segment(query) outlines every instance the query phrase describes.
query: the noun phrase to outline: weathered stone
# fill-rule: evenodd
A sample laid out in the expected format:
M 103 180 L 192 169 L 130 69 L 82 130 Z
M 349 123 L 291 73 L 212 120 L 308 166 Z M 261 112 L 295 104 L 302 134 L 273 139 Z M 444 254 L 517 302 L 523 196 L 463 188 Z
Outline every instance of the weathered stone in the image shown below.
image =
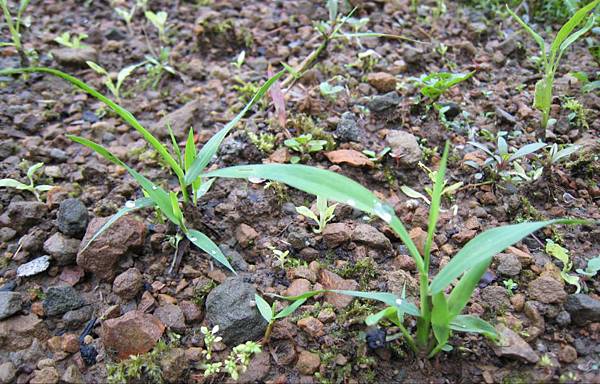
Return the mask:
M 20 311 L 23 303 L 22 299 L 21 294 L 17 292 L 0 291 L 0 320 L 4 319 Z
M 12 201 L 6 210 L 6 212 L 1 219 L 0 222 L 12 228 L 18 232 L 22 232 L 34 225 L 41 222 L 48 210 L 44 203 L 35 201 Z
M 55 367 L 46 367 L 39 370 L 34 371 L 34 374 L 32 378 L 29 382 L 31 384 L 54 384 L 58 383 L 59 379 L 59 373 Z
M 192 301 L 182 300 L 179 305 L 183 313 L 186 322 L 190 323 L 202 320 L 201 319 L 203 314 L 201 308 Z
M 229 345 L 236 345 L 249 340 L 255 340 L 259 338 L 263 335 L 266 328 L 266 322 L 257 309 L 254 302 L 255 298 L 256 290 L 251 284 L 244 282 L 243 278 L 239 276 L 235 276 L 227 279 L 209 293 L 206 299 L 206 313 L 205 320 L 211 325 L 219 325 L 220 329 L 220 334 L 223 338 L 224 342 Z
M 391 249 L 391 243 L 389 239 L 375 228 L 368 224 L 358 224 L 354 229 L 352 233 L 352 240 L 356 242 L 362 243 L 372 248 L 379 249 Z
M 124 359 L 132 355 L 142 354 L 151 350 L 162 335 L 165 329 L 165 325 L 156 317 L 139 311 L 131 311 L 118 318 L 104 321 L 102 325 L 102 340 L 104 345 L 107 350 L 115 352 L 120 359 Z
M 181 309 L 178 305 L 172 304 L 165 304 L 160 306 L 154 311 L 154 315 L 164 323 L 167 327 L 177 331 L 182 331 L 186 328 L 185 323 L 185 317 Z
M 343 141 L 359 141 L 361 136 L 361 131 L 355 116 L 352 112 L 347 111 L 342 114 L 338 123 L 336 129 L 335 133 L 337 137 Z
M 496 329 L 499 335 L 500 341 L 498 345 L 493 345 L 495 353 L 499 356 L 505 356 L 517 358 L 532 363 L 536 363 L 540 359 L 534 351 L 520 336 L 503 324 L 497 324 Z
M 5 362 L 1 364 L 0 365 L 0 384 L 8 384 L 12 383 L 15 378 L 17 372 L 16 368 L 12 362 Z
M 160 361 L 160 365 L 162 372 L 162 376 L 164 380 L 168 383 L 180 383 L 184 373 L 188 365 L 186 360 L 185 351 L 181 348 L 173 348 L 161 357 Z
M 93 316 L 94 310 L 93 306 L 88 305 L 82 307 L 78 309 L 68 311 L 63 315 L 62 319 L 65 323 L 65 327 L 72 329 L 76 329 L 84 325 Z
M 129 268 L 129 269 L 117 276 L 113 282 L 113 292 L 125 300 L 130 300 L 134 298 L 143 287 L 143 278 L 141 273 L 138 269 L 134 268 Z
M 239 380 L 238 378 L 238 383 L 244 384 L 257 383 L 262 383 L 269 372 L 271 367 L 270 359 L 270 355 L 267 351 L 263 351 L 253 356 L 250 362 L 246 371 L 241 374 Z
M 115 272 L 114 267 L 119 258 L 128 252 L 138 249 L 143 245 L 146 231 L 145 225 L 141 222 L 126 216 L 119 219 L 114 223 L 84 250 L 83 247 L 85 247 L 94 234 L 104 225 L 109 218 L 96 218 L 90 221 L 85 235 L 81 243 L 81 247 L 77 257 L 77 264 L 87 271 L 94 273 L 101 279 L 107 280 L 113 277 Z
M 548 276 L 542 276 L 529 283 L 528 290 L 529 296 L 535 300 L 548 304 L 551 303 L 559 303 L 564 301 L 567 296 L 562 284 L 558 281 Z
M 61 378 L 61 381 L 67 384 L 84 384 L 85 382 L 84 378 L 79 369 L 76 365 L 72 364 L 67 367 L 67 368 Z
M 296 369 L 302 374 L 307 375 L 311 375 L 318 370 L 321 362 L 318 354 L 314 353 L 305 350 L 300 353 L 296 365 Z
M 396 91 L 392 91 L 383 95 L 378 95 L 373 97 L 368 101 L 367 105 L 370 110 L 377 113 L 380 113 L 392 108 L 397 107 L 401 101 L 400 97 Z
M 481 292 L 482 304 L 487 307 L 497 311 L 497 310 L 504 311 L 509 308 L 510 304 L 507 291 L 504 287 L 493 285 L 483 288 Z
M 367 78 L 368 83 L 380 92 L 390 92 L 395 90 L 396 86 L 396 78 L 392 75 L 388 73 L 384 72 L 377 72 L 373 73 L 368 73 Z
M 322 233 L 324 244 L 329 248 L 334 248 L 339 246 L 349 241 L 350 241 L 352 232 L 351 231 L 351 225 L 347 223 L 329 223 L 325 228 Z
M 56 60 L 57 63 L 64 66 L 81 67 L 83 68 L 87 66 L 86 63 L 88 61 L 97 62 L 97 51 L 93 47 L 85 46 L 86 47 L 72 48 L 63 48 L 55 49 L 51 50 L 52 57 Z
M 324 335 L 324 328 L 323 323 L 319 320 L 311 316 L 304 318 L 300 319 L 297 323 L 298 327 L 310 335 L 311 337 L 316 338 Z
M 311 282 L 305 279 L 295 279 L 290 285 L 284 292 L 285 297 L 286 296 L 298 296 L 307 292 L 311 289 Z
M 35 275 L 42 272 L 48 270 L 50 263 L 50 256 L 41 256 L 26 263 L 21 265 L 17 269 L 17 277 L 25 277 Z
M 391 149 L 390 156 L 395 159 L 399 165 L 406 167 L 413 167 L 422 159 L 422 152 L 420 148 L 416 137 L 413 135 L 407 132 L 396 130 L 390 130 L 386 136 L 386 143 Z
M 589 322 L 600 322 L 600 301 L 584 294 L 575 294 L 569 296 L 565 304 L 565 308 L 569 313 L 574 324 L 579 325 L 583 325 Z
M 195 99 L 195 100 L 190 101 L 178 109 L 168 114 L 162 118 L 154 125 L 151 128 L 154 133 L 160 137 L 167 137 L 167 130 L 166 128 L 169 124 L 177 138 L 184 138 L 190 127 L 194 125 L 195 120 L 199 118 L 199 114 L 203 107 L 203 103 L 199 100 Z
M 332 272 L 325 269 L 319 270 L 319 281 L 322 285 L 324 289 L 349 290 L 356 290 L 360 287 L 356 281 L 348 279 L 344 279 Z M 352 296 L 344 295 L 336 293 L 327 292 L 325 295 L 325 300 L 337 308 L 340 309 L 347 307 L 352 302 L 353 298 Z
M 50 254 L 57 264 L 63 266 L 73 264 L 76 260 L 77 253 L 80 245 L 80 240 L 66 237 L 62 233 L 58 232 L 47 239 L 44 243 L 43 248 L 46 253 Z
M 497 270 L 499 274 L 506 276 L 515 276 L 519 274 L 522 268 L 521 263 L 516 255 L 509 253 L 501 253 L 497 255 L 496 254 L 495 258 L 498 262 Z
M 43 304 L 45 314 L 49 316 L 53 316 L 62 314 L 71 310 L 77 309 L 85 305 L 85 301 L 73 287 L 69 286 L 63 286 L 59 287 L 49 287 L 46 292 Z
M 0 348 L 9 351 L 15 351 L 24 349 L 30 346 L 34 339 L 46 340 L 48 337 L 48 331 L 42 319 L 31 313 L 28 315 L 13 316 L 4 320 L 0 321 Z
M 250 226 L 246 224 L 242 223 L 237 228 L 235 234 L 236 239 L 241 246 L 245 248 L 249 246 L 258 236 L 258 234 L 255 229 Z
M 86 206 L 78 199 L 70 198 L 61 202 L 58 210 L 56 223 L 59 230 L 61 232 L 68 236 L 79 237 L 85 233 L 89 220 L 89 218 Z
M 563 346 L 562 346 L 558 354 L 559 361 L 569 364 L 574 362 L 577 358 L 578 356 L 577 352 L 575 348 L 569 345 L 565 345 Z

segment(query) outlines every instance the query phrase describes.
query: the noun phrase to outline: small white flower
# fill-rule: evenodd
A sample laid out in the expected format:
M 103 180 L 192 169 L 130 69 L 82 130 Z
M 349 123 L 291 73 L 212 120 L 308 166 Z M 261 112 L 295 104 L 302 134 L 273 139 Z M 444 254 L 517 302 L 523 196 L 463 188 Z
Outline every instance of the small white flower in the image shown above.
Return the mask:
M 205 335 L 208 333 L 208 328 L 204 326 L 202 326 L 201 329 L 201 333 Z
M 219 330 L 219 326 L 217 325 L 216 325 L 212 328 L 211 332 L 212 334 L 216 334 Z

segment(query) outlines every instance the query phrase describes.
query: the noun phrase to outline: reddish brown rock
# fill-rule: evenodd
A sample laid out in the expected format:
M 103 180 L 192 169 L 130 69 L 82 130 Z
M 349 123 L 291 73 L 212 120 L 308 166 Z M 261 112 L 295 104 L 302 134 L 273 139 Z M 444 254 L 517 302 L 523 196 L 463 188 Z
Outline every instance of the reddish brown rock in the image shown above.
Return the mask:
M 199 321 L 201 320 L 203 314 L 201 308 L 192 301 L 185 300 L 181 301 L 179 305 L 182 311 L 185 318 L 185 321 L 189 323 Z
M 304 318 L 300 319 L 297 323 L 298 327 L 314 338 L 316 338 L 324 335 L 323 324 L 321 321 L 311 316 Z
M 246 224 L 242 223 L 237 228 L 235 232 L 235 237 L 239 244 L 243 247 L 248 247 L 258 236 L 258 232 L 252 227 Z
M 67 266 L 63 268 L 63 269 L 59 277 L 60 280 L 72 286 L 76 285 L 83 277 L 85 273 L 82 267 L 76 266 Z
M 529 284 L 528 289 L 529 296 L 533 299 L 546 304 L 557 303 L 563 302 L 567 296 L 562 284 L 558 281 L 548 276 L 543 276 L 534 280 Z
M 325 269 L 319 270 L 319 281 L 322 285 L 324 289 L 347 290 L 356 290 L 360 287 L 356 281 L 342 278 L 336 274 Z M 336 293 L 327 292 L 329 293 L 325 293 L 325 300 L 339 309 L 347 307 L 352 301 L 353 297 Z
M 154 315 L 163 323 L 168 327 L 172 329 L 177 331 L 181 331 L 185 329 L 185 317 L 182 310 L 178 305 L 172 304 L 164 304 L 159 307 L 154 311 Z
M 116 277 L 113 283 L 113 292 L 125 300 L 132 300 L 143 287 L 143 278 L 141 273 L 138 269 L 134 268 L 130 268 Z
M 28 315 L 13 316 L 4 320 L 0 321 L 0 349 L 7 351 L 15 351 L 24 349 L 30 346 L 34 338 L 41 340 L 46 340 L 49 336 L 48 330 L 45 325 L 42 319 L 38 318 L 39 317 L 32 313 Z
M 307 292 L 311 289 L 311 282 L 305 279 L 295 279 L 288 288 L 284 291 L 284 295 L 287 296 L 297 296 Z
M 332 163 L 337 164 L 345 163 L 355 167 L 366 166 L 373 167 L 374 163 L 364 154 L 355 150 L 343 149 L 339 150 L 331 151 L 324 154 Z
M 96 232 L 104 225 L 109 218 L 95 218 L 90 221 L 85 235 L 81 243 L 80 249 L 77 258 L 77 264 L 87 271 L 94 273 L 99 278 L 103 280 L 110 280 L 115 274 L 114 267 L 120 257 L 124 255 L 129 251 L 135 250 L 141 248 L 144 242 L 146 230 L 144 223 L 126 216 L 119 219 L 84 250 L 83 249 Z
M 119 359 L 124 359 L 130 356 L 145 353 L 151 350 L 162 335 L 165 329 L 165 325 L 156 317 L 139 311 L 131 311 L 118 318 L 104 321 L 102 325 L 102 340 L 106 349 L 115 352 Z
M 396 78 L 392 75 L 388 73 L 384 72 L 377 72 L 373 73 L 368 73 L 367 78 L 368 83 L 380 92 L 384 93 L 394 91 L 396 88 Z
M 296 369 L 302 374 L 307 375 L 311 375 L 318 370 L 321 362 L 318 354 L 307 351 L 303 350 L 305 351 L 300 352 L 296 365 Z
M 329 248 L 334 248 L 339 246 L 350 241 L 351 237 L 351 228 L 350 224 L 346 223 L 329 223 L 325 228 L 322 234 L 325 245 Z

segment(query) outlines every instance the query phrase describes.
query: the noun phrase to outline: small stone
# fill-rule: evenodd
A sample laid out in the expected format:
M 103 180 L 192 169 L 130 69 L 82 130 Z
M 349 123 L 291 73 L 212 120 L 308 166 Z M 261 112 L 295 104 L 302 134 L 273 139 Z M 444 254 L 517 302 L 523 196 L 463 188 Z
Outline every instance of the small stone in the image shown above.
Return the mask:
M 307 292 L 311 289 L 311 282 L 305 279 L 295 279 L 288 288 L 284 291 L 284 295 L 287 296 L 298 296 Z
M 380 113 L 392 108 L 397 107 L 401 103 L 401 99 L 396 91 L 392 91 L 383 95 L 378 95 L 374 96 L 368 101 L 367 105 L 370 110 L 376 113 Z
M 78 67 L 85 68 L 87 61 L 97 62 L 97 51 L 93 47 L 85 46 L 86 47 L 72 48 L 63 48 L 55 49 L 51 50 L 51 54 L 58 64 L 65 66 Z
M 296 369 L 302 374 L 307 375 L 311 375 L 316 372 L 319 367 L 321 362 L 318 354 L 304 350 L 298 355 L 298 360 L 296 364 Z
M 323 324 L 321 321 L 313 317 L 307 317 L 300 319 L 297 323 L 298 327 L 304 331 L 308 334 L 313 338 L 316 338 L 324 335 Z
M 380 249 L 391 249 L 391 243 L 389 239 L 382 233 L 372 226 L 368 224 L 358 224 L 354 229 L 352 233 L 352 240 L 356 242 L 365 244 L 371 248 Z
M 47 206 L 44 203 L 35 201 L 12 201 L 0 219 L 0 223 L 5 222 L 5 226 L 9 226 L 18 232 L 22 232 L 31 227 L 43 221 L 43 219 L 48 210 Z
M 52 359 L 46 358 L 38 361 L 37 366 L 38 369 L 42 369 L 48 367 L 55 367 L 55 361 Z
M 497 270 L 499 274 L 507 276 L 515 276 L 519 274 L 522 268 L 521 263 L 516 255 L 507 253 L 500 253 L 495 257 L 498 262 Z
M 170 304 L 166 304 L 159 307 L 154 311 L 154 315 L 168 327 L 176 331 L 182 331 L 186 328 L 185 323 L 185 317 L 181 309 L 178 305 Z
M 518 293 L 519 294 L 514 294 L 511 298 L 510 296 L 510 301 L 514 308 L 516 312 L 521 312 L 523 309 L 525 302 L 525 295 Z
M 21 294 L 17 292 L 0 291 L 0 320 L 4 319 L 20 311 L 22 306 L 23 302 Z
M 359 141 L 361 136 L 361 131 L 359 126 L 355 115 L 352 112 L 348 111 L 342 114 L 336 128 L 335 133 L 342 141 Z
M 44 243 L 43 248 L 45 252 L 52 256 L 58 265 L 63 266 L 75 263 L 77 254 L 80 244 L 80 240 L 66 237 L 62 233 L 58 232 L 47 239 Z
M 252 244 L 255 239 L 259 236 L 255 229 L 248 225 L 241 223 L 237 228 L 235 234 L 236 239 L 241 246 L 245 248 Z
M 577 352 L 575 348 L 569 345 L 563 345 L 558 353 L 558 357 L 561 362 L 569 364 L 574 362 L 577 358 L 578 356 Z
M 271 368 L 270 355 L 267 351 L 263 351 L 253 356 L 249 363 L 247 370 L 241 374 L 238 380 L 239 384 L 260 383 L 265 382 L 264 379 L 268 374 Z
M 290 274 L 291 274 L 291 278 L 295 279 L 296 278 L 302 278 L 308 280 L 312 283 L 315 283 L 317 279 L 317 276 L 315 272 L 309 268 L 304 266 L 301 266 L 291 269 Z
M 16 368 L 12 362 L 5 362 L 1 364 L 0 365 L 0 384 L 7 384 L 12 383 L 15 378 L 17 372 Z
M 157 318 L 151 315 L 143 313 L 139 311 L 131 311 L 118 318 L 104 321 L 102 325 L 102 340 L 104 347 L 115 352 L 120 359 L 124 359 L 132 355 L 142 354 L 151 350 L 162 335 L 165 329 L 165 325 Z
M 71 310 L 77 309 L 85 305 L 85 301 L 73 287 L 69 286 L 62 286 L 60 287 L 49 287 L 45 294 L 45 298 L 43 302 L 44 312 L 49 316 L 53 316 L 62 314 Z
M 477 230 L 467 229 L 462 229 L 462 230 L 452 236 L 453 240 L 460 244 L 463 244 L 472 239 L 477 234 Z
M 355 150 L 349 149 L 340 149 L 324 153 L 328 160 L 335 164 L 346 164 L 357 167 L 364 166 L 373 167 L 374 163 L 364 154 Z
M 29 315 L 21 315 L 13 316 L 4 320 L 0 321 L 0 348 L 5 351 L 18 351 L 29 347 L 35 339 L 45 340 L 49 338 L 48 331 L 43 320 L 31 312 Z
M 58 383 L 59 379 L 59 373 L 55 367 L 46 367 L 42 369 L 34 371 L 33 378 L 28 382 L 31 384 L 54 384 Z
M 66 283 L 71 286 L 75 285 L 83 278 L 85 273 L 82 267 L 76 266 L 66 266 L 62 271 L 59 277 L 59 280 Z
M 320 322 L 325 323 L 329 323 L 335 321 L 336 317 L 335 311 L 331 308 L 323 308 L 319 313 L 317 317 Z
M 571 322 L 571 317 L 569 313 L 570 312 L 564 311 L 560 311 L 555 319 L 556 323 L 562 327 L 564 327 L 568 326 Z
M 529 283 L 528 290 L 529 296 L 533 299 L 547 304 L 554 303 L 558 303 L 562 302 L 566 299 L 567 295 L 561 283 L 550 277 L 546 276 L 542 276 Z
M 506 289 L 500 286 L 492 285 L 493 286 L 488 286 L 482 289 L 481 293 L 482 303 L 485 306 L 494 310 L 505 310 L 509 308 L 510 302 L 508 298 L 508 294 Z
M 390 92 L 395 90 L 396 86 L 396 78 L 392 75 L 388 73 L 384 72 L 377 72 L 373 73 L 368 73 L 367 78 L 368 83 L 380 92 Z
M 499 344 L 492 346 L 497 356 L 505 356 L 517 358 L 532 363 L 537 363 L 539 359 L 538 355 L 534 351 L 529 344 L 528 344 L 517 334 L 503 324 L 498 324 L 496 327 L 500 340 Z
M 75 353 L 79 351 L 79 339 L 77 335 L 73 334 L 65 334 L 61 339 L 61 350 L 65 352 L 71 353 Z
M 600 322 L 600 301 L 591 297 L 591 296 L 583 294 L 575 294 L 573 295 L 569 295 L 565 304 L 565 309 L 569 313 L 574 324 L 579 325 L 583 325 L 589 322 L 595 323 Z
M 167 114 L 152 126 L 150 128 L 153 133 L 160 137 L 167 137 L 167 131 L 165 128 L 169 124 L 176 138 L 183 138 L 187 134 L 190 127 L 194 125 L 198 115 L 202 113 L 202 111 L 205 107 L 204 103 L 197 99 L 195 99 L 188 102 L 183 106 L 178 109 Z
M 320 283 L 324 289 L 345 290 L 358 290 L 359 286 L 356 281 L 348 279 L 344 279 L 332 272 L 325 269 L 321 269 L 318 274 Z M 352 302 L 353 298 L 352 296 L 344 295 L 336 293 L 328 292 L 324 294 L 325 296 L 325 300 L 336 308 L 341 309 L 345 308 Z
M 41 256 L 27 263 L 20 265 L 17 269 L 17 277 L 25 277 L 32 276 L 47 270 L 50 264 L 50 256 Z
M 141 273 L 138 269 L 134 268 L 130 268 L 116 277 L 113 283 L 113 292 L 125 300 L 130 300 L 134 298 L 139 292 L 143 286 L 143 278 Z
M 67 367 L 67 368 L 61 378 L 61 381 L 67 384 L 84 384 L 85 382 L 84 378 L 77 366 L 73 364 L 72 364 Z
M 85 233 L 89 220 L 89 218 L 86 206 L 78 199 L 72 198 L 61 201 L 57 215 L 57 226 L 60 232 L 68 236 L 79 237 Z
M 160 363 L 162 374 L 163 379 L 168 383 L 177 383 L 181 382 L 182 377 L 187 367 L 187 363 L 185 355 L 185 351 L 181 348 L 173 348 L 166 353 L 161 356 Z
M 199 321 L 201 319 L 203 314 L 201 308 L 192 301 L 182 300 L 179 305 L 183 313 L 186 322 L 190 323 Z
M 76 329 L 84 325 L 88 321 L 90 320 L 94 313 L 94 309 L 92 305 L 88 305 L 81 308 L 75 310 L 71 310 L 67 312 L 63 315 L 62 319 L 65 323 L 66 327 L 72 329 Z
M 396 130 L 389 130 L 386 136 L 386 143 L 391 149 L 390 156 L 395 159 L 400 166 L 407 167 L 415 167 L 422 157 L 422 152 L 420 148 L 416 137 L 408 132 Z
M 346 223 L 329 223 L 325 228 L 322 233 L 323 241 L 328 248 L 335 248 L 345 243 L 350 241 L 351 237 L 351 228 L 350 224 Z

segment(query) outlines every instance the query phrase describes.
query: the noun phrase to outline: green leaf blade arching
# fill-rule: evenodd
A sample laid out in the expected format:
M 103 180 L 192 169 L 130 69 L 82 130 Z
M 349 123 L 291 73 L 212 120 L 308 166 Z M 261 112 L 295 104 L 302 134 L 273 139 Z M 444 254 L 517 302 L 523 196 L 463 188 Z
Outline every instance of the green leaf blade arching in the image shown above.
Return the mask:
M 478 333 L 493 339 L 497 339 L 498 335 L 494 327 L 490 324 L 484 320 L 477 316 L 471 315 L 459 315 L 454 318 L 450 323 L 450 328 L 455 331 L 462 332 L 474 333 Z
M 185 184 L 189 185 L 199 177 L 218 150 L 222 142 L 226 136 L 239 122 L 255 103 L 259 101 L 273 84 L 286 72 L 284 71 L 280 71 L 264 83 L 246 106 L 228 123 L 218 132 L 213 136 L 209 140 L 201 149 L 193 163 L 189 168 L 185 176 Z
M 29 190 L 33 188 L 30 186 L 13 179 L 10 179 L 6 178 L 8 179 L 0 179 L 0 187 L 4 187 L 13 188 L 20 190 Z
M 255 302 L 258 309 L 263 318 L 269 323 L 274 319 L 274 315 L 272 310 L 271 307 L 266 300 L 259 295 L 255 293 Z
M 435 294 L 442 291 L 453 282 L 453 280 L 461 275 L 473 267 L 491 259 L 495 255 L 530 234 L 546 226 L 553 224 L 580 224 L 586 221 L 565 219 L 557 219 L 548 221 L 534 222 L 529 222 L 494 228 L 488 230 L 480 234 L 466 244 L 437 275 L 433 280 L 430 286 L 430 293 Z
M 125 206 L 120 209 L 105 222 L 85 245 L 80 252 L 85 251 L 93 241 L 97 240 L 96 239 L 119 219 L 129 213 L 140 209 L 155 206 L 155 204 L 153 200 L 149 198 L 141 198 L 134 201 L 128 201 Z
M 286 317 L 290 315 L 291 314 L 303 304 L 307 299 L 308 298 L 302 298 L 304 299 L 299 299 L 295 301 L 291 304 L 279 312 L 274 318 L 277 319 L 281 319 Z
M 235 274 L 237 274 L 225 256 L 217 245 L 209 238 L 203 233 L 193 229 L 191 229 L 185 234 L 189 241 L 200 249 L 208 254 L 217 261 L 228 269 Z
M 582 22 L 589 12 L 593 10 L 599 3 L 600 5 L 600 0 L 594 0 L 588 4 L 577 11 L 561 28 L 558 32 L 551 46 L 551 53 L 552 57 L 555 57 L 561 53 L 561 46 L 569 37 L 574 29 Z M 572 41 L 564 47 L 566 49 L 579 35 Z M 588 31 L 586 30 L 585 30 L 582 34 Z M 551 58 L 551 62 L 553 61 Z

